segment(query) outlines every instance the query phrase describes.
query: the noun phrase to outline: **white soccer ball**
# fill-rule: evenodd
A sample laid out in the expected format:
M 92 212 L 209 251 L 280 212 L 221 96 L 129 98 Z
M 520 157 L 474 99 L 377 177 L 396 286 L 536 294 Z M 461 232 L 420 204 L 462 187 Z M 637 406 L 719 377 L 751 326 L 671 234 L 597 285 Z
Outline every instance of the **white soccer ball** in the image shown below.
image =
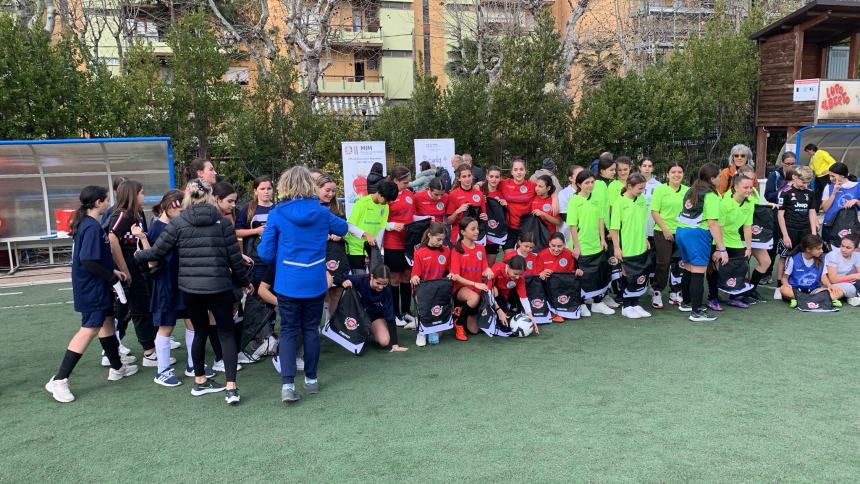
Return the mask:
M 526 314 L 520 313 L 513 317 L 509 322 L 509 326 L 511 330 L 511 334 L 518 337 L 527 337 L 533 333 L 533 326 L 531 320 Z

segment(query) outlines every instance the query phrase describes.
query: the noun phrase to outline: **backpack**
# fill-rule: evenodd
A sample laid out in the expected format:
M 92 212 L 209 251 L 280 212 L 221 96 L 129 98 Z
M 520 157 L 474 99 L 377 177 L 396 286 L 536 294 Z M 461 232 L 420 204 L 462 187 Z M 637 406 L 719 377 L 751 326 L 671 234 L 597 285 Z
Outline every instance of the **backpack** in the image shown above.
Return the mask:
M 753 223 L 751 228 L 752 236 L 752 248 L 769 250 L 773 248 L 774 239 L 773 235 L 774 231 L 774 222 L 773 211 L 769 206 L 763 205 L 756 205 L 754 210 L 753 219 Z M 741 235 L 743 238 L 742 228 L 741 226 Z
M 541 220 L 539 217 L 529 213 L 521 217 L 520 231 L 523 233 L 533 233 L 535 236 L 535 247 L 533 251 L 536 253 L 539 252 L 548 246 L 549 234 L 545 224 Z
M 405 229 L 405 246 L 404 255 L 409 266 L 413 266 L 414 253 L 415 249 L 420 245 L 424 233 L 429 227 L 432 220 L 430 219 L 424 219 L 426 220 L 417 221 L 406 224 Z
M 805 312 L 835 312 L 839 310 L 833 306 L 829 291 L 823 290 L 818 292 L 811 294 L 800 291 L 795 291 L 795 299 L 797 300 L 797 304 L 796 308 L 800 311 Z
M 428 334 L 440 332 L 453 328 L 451 297 L 453 282 L 446 278 L 422 281 L 415 289 L 415 295 L 417 306 L 418 334 Z
M 371 321 L 361 304 L 358 294 L 354 288 L 348 286 L 343 292 L 336 310 L 324 327 L 322 334 L 351 353 L 358 355 L 362 353 L 369 338 Z
M 525 276 L 526 293 L 532 315 L 536 324 L 546 324 L 552 322 L 549 313 L 549 308 L 546 291 L 543 280 L 538 276 Z
M 346 252 L 345 243 L 342 241 L 336 241 L 328 240 L 326 246 L 326 269 L 331 275 L 336 277 L 339 275 L 344 276 L 350 272 L 349 261 Z
M 745 280 L 749 269 L 749 260 L 741 255 L 736 257 L 730 257 L 727 263 L 719 266 L 719 289 L 728 294 L 732 295 L 736 295 L 744 293 L 752 289 L 752 286 Z
M 487 292 L 481 292 L 480 301 L 477 310 L 477 323 L 480 329 L 486 334 L 491 337 L 496 336 L 500 336 L 505 337 L 509 336 L 509 331 L 504 331 L 498 324 L 498 316 L 494 309 L 495 303 L 493 296 Z
M 650 268 L 653 266 L 651 258 L 652 251 L 647 251 L 639 256 L 624 257 L 621 264 L 626 280 L 626 286 L 623 293 L 623 297 L 627 298 L 638 297 L 646 292 L 649 272 Z
M 583 303 L 581 292 L 580 278 L 571 272 L 555 272 L 547 279 L 545 284 L 549 306 L 553 312 L 567 319 L 579 319 L 580 315 L 580 307 Z
M 498 245 L 505 245 L 508 235 L 508 227 L 506 219 L 507 211 L 506 207 L 502 206 L 500 202 L 494 198 L 487 198 L 486 203 L 487 212 L 486 231 L 487 242 Z
M 823 233 L 825 242 L 830 244 L 831 247 L 838 247 L 841 243 L 841 239 L 850 234 L 860 234 L 860 222 L 858 219 L 857 211 L 852 208 L 842 208 L 836 214 L 824 227 Z

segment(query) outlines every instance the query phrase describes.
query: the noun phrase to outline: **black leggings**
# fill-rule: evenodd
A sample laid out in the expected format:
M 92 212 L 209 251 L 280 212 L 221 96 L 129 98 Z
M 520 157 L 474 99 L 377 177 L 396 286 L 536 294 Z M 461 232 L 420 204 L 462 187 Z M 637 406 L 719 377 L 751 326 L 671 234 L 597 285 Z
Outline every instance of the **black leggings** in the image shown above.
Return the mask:
M 210 331 L 209 318 L 209 312 L 213 314 L 216 324 L 218 338 L 222 346 L 226 377 L 226 381 L 236 382 L 237 362 L 237 344 L 234 333 L 233 306 L 233 294 L 231 290 L 215 294 L 202 294 L 184 293 L 186 309 L 195 331 L 191 352 L 195 375 L 204 376 L 205 350 L 206 340 Z

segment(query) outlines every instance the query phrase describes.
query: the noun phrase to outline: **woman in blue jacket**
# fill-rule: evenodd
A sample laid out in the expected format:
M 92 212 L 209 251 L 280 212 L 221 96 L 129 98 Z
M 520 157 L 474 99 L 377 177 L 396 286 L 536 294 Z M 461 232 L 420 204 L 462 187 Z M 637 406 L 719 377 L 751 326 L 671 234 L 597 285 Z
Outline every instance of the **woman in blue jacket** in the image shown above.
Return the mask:
M 347 222 L 333 214 L 328 208 L 321 205 L 318 198 L 318 190 L 307 168 L 298 165 L 283 173 L 278 183 L 278 191 L 283 201 L 269 212 L 266 229 L 257 248 L 259 256 L 266 264 L 275 268 L 274 292 L 277 296 L 281 315 L 281 330 L 279 346 L 279 358 L 283 382 L 281 395 L 282 401 L 293 402 L 299 399 L 294 383 L 296 368 L 296 339 L 300 329 L 303 334 L 305 387 L 308 394 L 318 393 L 317 367 L 320 347 L 319 334 L 319 324 L 322 316 L 324 296 L 327 290 L 326 265 L 326 242 L 330 234 L 343 237 L 348 229 Z

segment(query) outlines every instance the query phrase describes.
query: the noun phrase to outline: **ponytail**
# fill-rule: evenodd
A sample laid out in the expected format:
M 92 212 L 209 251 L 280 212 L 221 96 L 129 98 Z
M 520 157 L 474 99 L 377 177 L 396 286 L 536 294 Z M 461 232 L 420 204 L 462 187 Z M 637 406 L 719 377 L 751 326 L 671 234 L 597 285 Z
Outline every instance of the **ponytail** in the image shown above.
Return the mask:
M 70 224 L 70 235 L 74 236 L 81 222 L 86 215 L 87 210 L 95 208 L 96 204 L 108 198 L 108 192 L 106 188 L 99 186 L 90 185 L 83 188 L 79 196 L 80 206 L 75 212 Z
M 454 248 L 461 254 L 465 253 L 462 243 L 463 237 L 463 231 L 473 222 L 478 221 L 472 217 L 466 216 L 461 219 L 459 226 L 459 236 Z
M 428 247 L 429 240 L 430 236 L 443 235 L 445 234 L 445 227 L 442 223 L 434 221 L 430 223 L 429 227 L 425 231 L 422 236 L 421 242 L 421 246 Z
M 184 195 L 182 191 L 173 189 L 166 192 L 163 196 L 160 202 L 152 207 L 152 213 L 156 218 L 171 208 L 181 208 Z

